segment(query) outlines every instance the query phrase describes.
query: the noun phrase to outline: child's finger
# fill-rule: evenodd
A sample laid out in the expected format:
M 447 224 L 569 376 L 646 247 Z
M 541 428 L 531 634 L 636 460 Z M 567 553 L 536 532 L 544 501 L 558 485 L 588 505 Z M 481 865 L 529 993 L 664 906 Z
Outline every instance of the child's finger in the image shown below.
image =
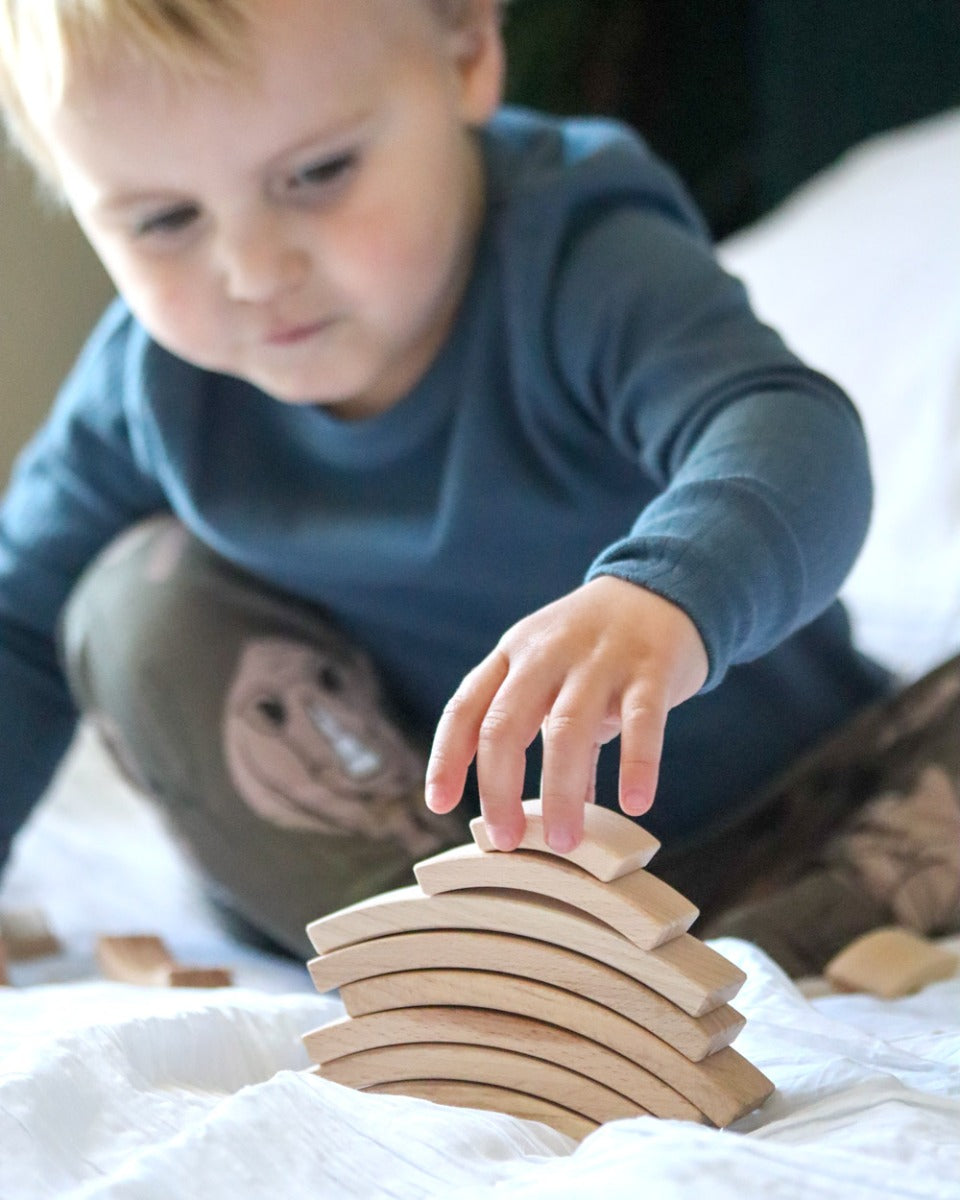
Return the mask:
M 621 708 L 621 737 L 619 799 L 620 806 L 627 815 L 640 816 L 649 810 L 653 803 L 656 790 L 662 753 L 665 726 L 669 708 L 663 695 L 644 686 L 625 693 Z
M 543 745 L 542 796 L 545 838 L 553 850 L 566 854 L 579 843 L 583 836 L 584 805 L 593 794 L 599 745 L 616 734 L 616 726 L 605 719 L 608 700 L 606 679 L 598 679 L 590 690 L 585 690 L 583 685 L 569 684 L 562 689 L 543 724 Z
M 509 674 L 493 699 L 481 724 L 477 749 L 477 774 L 482 814 L 492 841 L 501 850 L 515 849 L 522 838 L 525 826 L 522 805 L 527 749 L 534 740 L 551 701 L 555 685 L 548 675 L 519 671 Z
M 425 796 L 427 806 L 436 813 L 446 813 L 456 807 L 462 797 L 470 764 L 477 751 L 481 725 L 492 700 L 507 674 L 509 665 L 505 655 L 495 650 L 465 677 L 445 707 L 437 726 L 426 771 Z

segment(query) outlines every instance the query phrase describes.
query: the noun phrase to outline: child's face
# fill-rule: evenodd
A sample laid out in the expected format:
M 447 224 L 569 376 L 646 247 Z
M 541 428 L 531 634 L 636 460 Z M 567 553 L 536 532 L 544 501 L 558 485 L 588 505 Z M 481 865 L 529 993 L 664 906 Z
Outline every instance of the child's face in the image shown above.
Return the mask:
M 198 366 L 242 377 L 284 401 L 335 405 L 345 417 L 383 411 L 406 393 L 433 360 L 449 329 L 469 273 L 483 205 L 482 166 L 470 127 L 488 119 L 500 98 L 500 47 L 494 21 L 472 32 L 447 30 L 420 0 L 262 0 L 253 33 L 255 74 L 186 82 L 118 56 L 108 68 L 77 74 L 65 104 L 38 121 L 54 153 L 68 201 L 133 312 L 161 344 Z

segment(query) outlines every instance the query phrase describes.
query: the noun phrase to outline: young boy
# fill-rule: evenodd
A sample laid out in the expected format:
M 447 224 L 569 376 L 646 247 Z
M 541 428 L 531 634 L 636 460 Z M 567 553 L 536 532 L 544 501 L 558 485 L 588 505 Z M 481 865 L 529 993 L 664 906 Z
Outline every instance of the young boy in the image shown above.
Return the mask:
M 595 800 L 645 818 L 694 899 L 708 906 L 742 870 L 729 841 L 718 842 L 760 787 L 799 751 L 883 690 L 883 675 L 854 653 L 835 595 L 867 528 L 871 484 L 859 421 L 840 390 L 802 365 L 752 314 L 741 287 L 718 269 L 699 218 L 676 180 L 630 132 L 607 122 L 564 122 L 500 109 L 503 57 L 496 0 L 1 0 L 0 93 L 13 136 L 77 218 L 121 293 L 87 346 L 46 424 L 20 459 L 0 516 L 0 843 L 5 848 L 46 784 L 83 710 L 184 837 L 228 907 L 299 954 L 306 920 L 408 879 L 411 862 L 464 837 L 464 819 L 480 807 L 498 847 L 513 848 L 522 834 L 521 796 L 542 793 L 549 841 L 562 852 L 581 837 L 584 803 Z

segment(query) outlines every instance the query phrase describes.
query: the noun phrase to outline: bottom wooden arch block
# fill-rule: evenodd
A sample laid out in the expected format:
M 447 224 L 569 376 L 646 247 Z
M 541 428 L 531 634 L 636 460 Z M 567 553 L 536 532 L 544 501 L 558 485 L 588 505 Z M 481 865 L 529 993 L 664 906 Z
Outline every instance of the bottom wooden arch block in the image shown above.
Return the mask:
M 409 1043 L 371 1049 L 335 1059 L 314 1070 L 318 1076 L 362 1090 L 385 1084 L 423 1079 L 446 1080 L 490 1085 L 532 1095 L 567 1108 L 598 1124 L 615 1119 L 651 1115 L 647 1110 L 610 1088 L 564 1067 L 512 1051 L 471 1045 L 455 1045 L 439 1043 Z
M 494 1085 L 447 1080 L 422 1079 L 380 1084 L 363 1089 L 368 1092 L 416 1097 L 449 1106 L 470 1108 L 502 1113 L 522 1119 L 538 1121 L 577 1141 L 581 1140 L 598 1128 L 598 1124 L 563 1106 L 551 1103 L 538 1097 Z

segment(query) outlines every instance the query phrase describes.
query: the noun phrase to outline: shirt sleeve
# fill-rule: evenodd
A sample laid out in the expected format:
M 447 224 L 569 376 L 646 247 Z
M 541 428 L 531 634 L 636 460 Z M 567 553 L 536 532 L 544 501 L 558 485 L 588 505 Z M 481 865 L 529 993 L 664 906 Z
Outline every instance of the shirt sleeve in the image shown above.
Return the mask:
M 5 859 L 13 836 L 48 783 L 73 733 L 76 715 L 57 656 L 54 633 L 61 608 L 84 567 L 112 537 L 133 520 L 164 508 L 164 497 L 139 460 L 129 433 L 126 402 L 137 373 L 131 344 L 136 340 L 135 326 L 119 305 L 111 308 L 86 347 L 43 427 L 18 459 L 0 509 L 0 865 Z
M 623 537 L 597 556 L 586 577 L 608 574 L 631 580 L 671 599 L 692 617 L 704 640 L 711 664 L 706 688 L 718 685 L 730 665 L 757 658 L 816 617 L 832 602 L 865 537 L 871 505 L 871 483 L 863 430 L 852 404 L 837 386 L 796 359 L 776 333 L 756 320 L 742 284 L 725 273 L 702 238 L 661 214 L 625 206 L 605 214 L 571 242 L 557 279 L 554 336 L 558 365 L 572 391 L 603 424 L 616 445 L 663 488 Z

